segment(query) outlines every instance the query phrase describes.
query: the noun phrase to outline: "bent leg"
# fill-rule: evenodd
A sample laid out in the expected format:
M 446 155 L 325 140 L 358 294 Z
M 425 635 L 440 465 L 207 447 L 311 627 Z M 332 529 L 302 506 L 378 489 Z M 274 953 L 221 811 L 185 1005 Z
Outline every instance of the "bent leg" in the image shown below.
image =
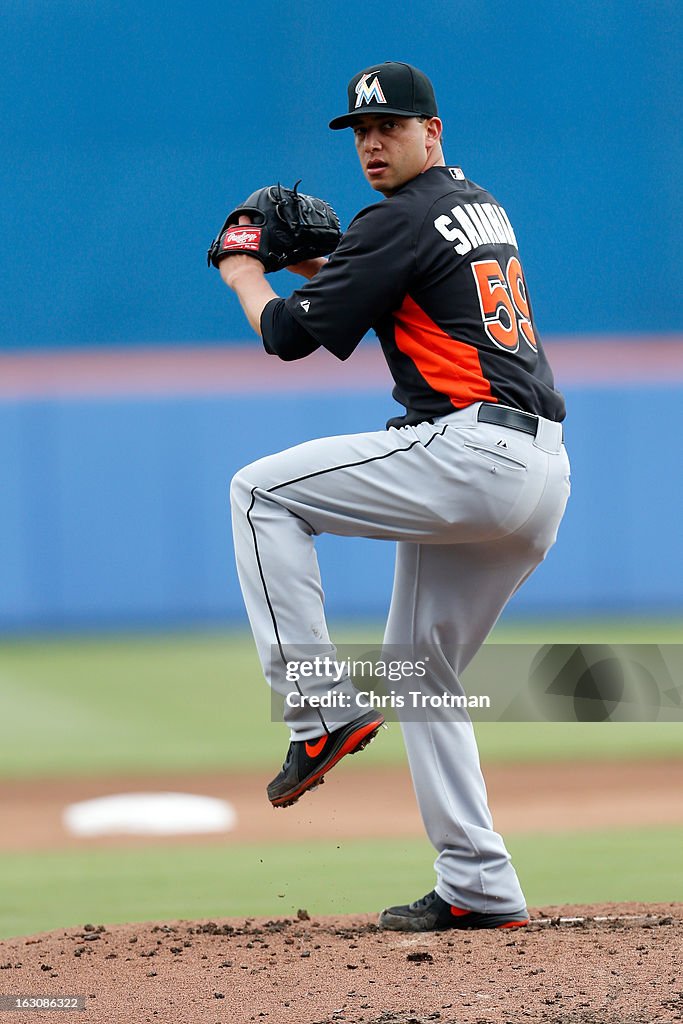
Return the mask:
M 231 490 L 234 542 L 238 572 L 247 610 L 265 676 L 276 693 L 296 699 L 294 683 L 287 679 L 287 662 L 315 656 L 335 658 L 337 653 L 330 639 L 324 613 L 324 599 L 314 542 L 315 535 L 324 532 L 353 536 L 391 537 L 394 530 L 408 529 L 421 515 L 418 497 L 398 501 L 408 458 L 415 467 L 420 461 L 421 444 L 412 430 L 394 430 L 314 440 L 245 466 L 233 479 Z M 347 677 L 336 681 L 323 673 L 320 678 L 305 680 L 306 698 L 334 693 L 338 701 L 336 709 L 311 715 L 308 709 L 285 708 L 285 720 L 292 730 L 292 739 L 305 740 L 319 736 L 324 729 L 332 730 L 358 717 L 354 689 Z M 338 708 L 344 697 L 348 697 L 347 708 Z
M 472 448 L 488 452 L 499 430 L 476 420 L 476 408 L 457 413 L 458 426 L 453 422 L 319 439 L 255 462 L 237 474 L 231 488 L 235 549 L 240 580 L 264 673 L 275 691 L 291 694 L 293 684 L 286 679 L 287 661 L 316 654 L 336 659 L 325 622 L 322 589 L 313 539 L 319 533 L 378 538 L 429 545 L 470 548 L 473 567 L 480 558 L 484 589 L 495 572 L 493 565 L 486 570 L 486 547 L 511 536 L 531 520 L 547 488 L 550 458 L 535 447 L 531 436 L 508 430 L 507 455 L 497 455 L 495 464 Z M 350 702 L 346 711 L 307 721 L 295 710 L 285 716 L 295 740 L 311 739 L 354 718 L 355 710 Z M 307 694 L 317 696 L 335 690 L 352 701 L 354 692 L 348 679 L 334 680 L 324 675 L 307 683 Z M 515 564 L 512 571 L 515 583 L 495 590 L 493 621 L 521 577 Z M 424 611 L 430 604 L 422 597 L 420 609 L 425 624 L 436 610 Z
M 274 691 L 294 698 L 293 684 L 286 679 L 286 663 L 314 655 L 336 657 L 324 617 L 324 600 L 313 537 L 321 533 L 389 539 L 429 539 L 447 532 L 466 532 L 469 538 L 498 532 L 498 510 L 513 507 L 523 486 L 518 473 L 500 481 L 501 501 L 485 503 L 495 513 L 487 515 L 481 508 L 481 487 L 490 485 L 488 467 L 459 458 L 462 440 L 445 426 L 423 424 L 419 430 L 410 428 L 318 439 L 255 462 L 236 474 L 231 489 L 234 539 L 238 573 L 264 673 Z M 284 714 L 295 740 L 314 739 L 323 728 L 333 729 L 353 719 L 357 711 L 350 703 L 346 709 L 312 717 L 291 709 Z M 306 682 L 306 697 L 319 696 L 334 690 L 336 698 L 348 697 L 352 703 L 355 693 L 348 679 L 335 681 L 326 675 Z

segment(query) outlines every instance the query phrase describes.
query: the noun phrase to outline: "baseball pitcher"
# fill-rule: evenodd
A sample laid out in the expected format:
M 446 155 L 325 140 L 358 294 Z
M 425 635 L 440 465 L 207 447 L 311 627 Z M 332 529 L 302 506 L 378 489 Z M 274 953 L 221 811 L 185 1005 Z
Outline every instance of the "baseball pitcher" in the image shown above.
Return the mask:
M 291 741 L 283 768 L 267 788 L 272 805 L 286 807 L 318 784 L 342 758 L 369 743 L 384 722 L 379 710 L 359 710 L 351 680 L 321 673 L 296 685 L 288 680 L 287 663 L 292 651 L 315 649 L 335 655 L 325 618 L 314 538 L 323 533 L 396 541 L 396 569 L 384 645 L 439 648 L 422 688 L 462 693 L 459 677 L 486 638 L 507 603 L 553 545 L 569 494 L 569 464 L 563 441 L 564 400 L 557 390 L 538 334 L 515 233 L 504 206 L 443 157 L 442 126 L 430 80 L 406 63 L 389 62 L 368 67 L 350 79 L 347 111 L 330 122 L 332 130 L 351 129 L 363 176 L 382 199 L 360 211 L 342 236 L 334 210 L 321 200 L 276 185 L 259 190 L 230 214 L 209 251 L 209 259 L 235 294 L 267 353 L 284 360 L 302 359 L 320 347 L 347 360 L 370 328 L 375 331 L 394 381 L 393 396 L 406 411 L 378 431 L 313 440 L 256 462 L 236 473 L 231 490 L 236 561 L 247 610 L 266 679 L 277 692 L 308 697 L 285 706 Z M 435 711 L 417 721 L 402 715 L 401 725 L 417 799 L 428 836 L 437 852 L 435 889 L 419 900 L 382 911 L 380 928 L 410 931 L 523 926 L 528 919 L 524 895 L 501 836 L 493 828 L 471 722 Z M 285 299 L 270 287 L 266 273 L 286 266 L 305 281 Z

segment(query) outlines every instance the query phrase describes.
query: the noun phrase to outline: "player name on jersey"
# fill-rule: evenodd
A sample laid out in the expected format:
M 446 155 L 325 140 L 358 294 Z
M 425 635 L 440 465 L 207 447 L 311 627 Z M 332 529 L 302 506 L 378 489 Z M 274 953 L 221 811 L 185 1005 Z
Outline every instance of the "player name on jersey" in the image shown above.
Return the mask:
M 492 203 L 472 203 L 453 206 L 451 216 L 441 215 L 435 219 L 434 225 L 437 230 L 448 242 L 455 243 L 453 247 L 459 255 L 464 255 L 483 244 L 509 244 L 517 248 L 517 241 L 509 219 L 504 209 Z

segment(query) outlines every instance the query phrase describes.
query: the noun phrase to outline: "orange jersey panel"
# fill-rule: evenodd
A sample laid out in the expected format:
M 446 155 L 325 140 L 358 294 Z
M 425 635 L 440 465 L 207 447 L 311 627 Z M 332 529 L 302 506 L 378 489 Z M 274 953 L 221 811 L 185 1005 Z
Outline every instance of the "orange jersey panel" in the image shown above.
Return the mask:
M 448 396 L 454 407 L 461 408 L 478 401 L 497 402 L 492 394 L 489 380 L 483 375 L 478 352 L 475 346 L 454 339 L 439 327 L 407 294 L 399 310 L 393 313 L 395 324 L 395 339 L 397 347 L 412 360 L 422 376 L 432 388 Z

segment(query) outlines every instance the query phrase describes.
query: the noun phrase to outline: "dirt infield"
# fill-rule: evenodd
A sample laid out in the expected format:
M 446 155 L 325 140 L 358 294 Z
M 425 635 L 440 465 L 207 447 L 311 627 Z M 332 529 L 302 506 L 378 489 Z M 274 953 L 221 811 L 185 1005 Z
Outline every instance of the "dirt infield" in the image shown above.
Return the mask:
M 683 1020 L 683 904 L 543 908 L 532 909 L 532 925 L 519 931 L 453 932 L 417 935 L 378 932 L 372 916 L 310 919 L 303 908 L 296 918 L 229 920 L 112 926 L 89 923 L 80 928 L 0 941 L 0 995 L 85 996 L 85 1012 L 0 1011 L 0 1019 L 12 1024 L 76 1020 L 112 1024 L 244 1024 L 269 1020 L 278 1024 L 476 1024 L 654 1024 Z M 264 797 L 264 774 L 7 782 L 0 786 L 1 850 L 66 849 L 136 843 L 302 841 L 313 837 L 422 835 L 408 774 L 402 768 L 336 771 L 321 790 L 287 811 L 273 811 Z M 683 761 L 489 766 L 487 777 L 496 826 L 502 831 L 572 831 L 622 825 L 683 824 Z M 229 798 L 237 813 L 236 830 L 220 836 L 164 839 L 113 837 L 83 840 L 67 834 L 60 816 L 66 803 L 101 795 L 149 790 L 190 792 Z M 373 795 L 372 815 L 357 814 L 370 791 Z M 559 923 L 560 915 L 584 920 Z
M 303 909 L 296 919 L 257 919 L 106 927 L 89 923 L 83 927 L 0 943 L 0 992 L 18 994 L 84 995 L 85 1013 L 15 1012 L 1 1018 L 12 1024 L 77 1020 L 115 1024 L 244 1024 L 263 1021 L 285 1024 L 517 1024 L 536 1021 L 551 1024 L 653 1024 L 683 1020 L 683 904 L 607 907 L 538 908 L 528 929 L 407 935 L 378 931 L 370 917 L 308 919 Z M 553 919 L 559 913 L 580 916 L 605 913 L 622 919 L 562 924 Z
M 34 850 L 156 842 L 167 843 L 170 839 L 107 837 L 83 839 L 68 835 L 61 821 L 63 807 L 72 802 L 121 792 L 178 791 L 222 797 L 232 802 L 238 818 L 234 832 L 217 836 L 173 838 L 173 842 L 302 842 L 311 838 L 413 836 L 424 834 L 406 768 L 349 769 L 343 766 L 331 774 L 324 787 L 290 808 L 274 810 L 265 799 L 265 773 L 15 781 L 0 783 L 0 814 L 4 825 L 0 833 L 0 850 Z M 626 826 L 683 825 L 683 759 L 601 762 L 490 765 L 485 772 L 496 827 L 505 835 L 521 832 L 562 832 Z M 367 806 L 367 793 L 372 793 L 372 813 L 359 813 L 359 807 Z

